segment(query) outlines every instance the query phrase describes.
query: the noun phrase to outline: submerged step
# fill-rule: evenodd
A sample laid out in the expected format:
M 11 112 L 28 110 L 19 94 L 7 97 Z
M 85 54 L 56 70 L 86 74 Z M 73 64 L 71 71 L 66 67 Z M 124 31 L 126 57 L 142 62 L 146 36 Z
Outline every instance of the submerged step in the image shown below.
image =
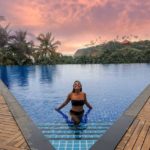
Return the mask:
M 95 122 L 91 123 L 93 122 L 89 122 L 87 123 L 80 123 L 81 127 L 82 125 L 85 126 L 83 125 L 94 126 L 109 126 L 113 124 L 113 122 Z M 68 123 L 64 122 L 60 123 L 62 122 L 56 122 L 54 123 L 42 123 L 36 124 L 40 127 L 49 126 L 59 126 L 68 125 Z
M 106 130 L 113 124 L 109 122 L 110 123 L 95 123 L 81 124 L 77 126 L 73 125 L 75 124 L 60 123 L 56 124 L 52 123 L 40 124 L 37 126 L 42 130 L 69 130 L 67 129 L 76 130 L 86 130 L 84 129 L 89 130 Z
M 107 130 L 42 130 L 42 133 L 45 134 L 100 134 L 105 132 Z
M 79 128 L 66 126 L 53 127 L 45 126 L 43 127 L 38 127 L 42 130 L 69 130 L 67 129 L 74 130 L 106 130 L 111 126 L 108 126 L 106 127 L 107 126 L 103 127 L 102 126 L 96 127 L 92 126 L 82 127 L 77 127 Z
M 63 139 L 69 140 L 74 139 L 72 140 L 79 139 L 92 140 L 94 139 L 95 140 L 99 138 L 100 138 L 100 137 L 102 134 L 98 135 L 45 135 L 48 139 L 59 140 L 65 140 Z

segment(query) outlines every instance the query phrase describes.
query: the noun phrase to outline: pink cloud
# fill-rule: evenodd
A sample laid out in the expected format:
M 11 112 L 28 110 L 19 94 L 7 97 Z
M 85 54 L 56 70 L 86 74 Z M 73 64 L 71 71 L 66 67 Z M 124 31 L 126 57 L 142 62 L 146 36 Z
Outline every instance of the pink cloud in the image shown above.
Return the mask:
M 133 34 L 139 36 L 144 39 L 145 38 L 149 38 L 150 26 L 150 2 L 146 0 L 141 1 L 139 0 L 128 0 L 124 1 L 118 0 L 93 0 L 91 3 L 91 0 L 72 0 L 68 1 L 64 0 L 31 0 L 33 1 L 25 0 L 16 0 L 12 1 L 8 0 L 6 1 L 0 1 L 0 16 L 4 16 L 7 23 L 10 22 L 13 29 L 24 29 L 31 33 L 33 38 L 35 36 L 42 32 L 44 33 L 50 31 L 51 31 L 58 40 L 62 41 L 62 45 L 59 50 L 60 51 L 66 53 L 74 53 L 78 49 L 84 46 L 92 40 L 96 40 L 100 36 L 99 42 L 114 39 L 118 35 L 120 36 Z

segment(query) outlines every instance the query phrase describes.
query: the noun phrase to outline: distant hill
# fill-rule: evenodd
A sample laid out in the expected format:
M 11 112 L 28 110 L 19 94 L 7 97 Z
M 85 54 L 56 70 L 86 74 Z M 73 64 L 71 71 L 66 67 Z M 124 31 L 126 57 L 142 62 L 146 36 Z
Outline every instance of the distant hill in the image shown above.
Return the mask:
M 109 52 L 110 56 L 111 54 L 113 58 L 114 55 L 122 54 L 123 55 L 128 55 L 128 53 L 134 53 L 133 55 L 137 53 L 141 52 L 141 53 L 145 51 L 150 51 L 150 41 L 148 40 L 141 41 L 135 42 L 131 42 L 126 40 L 122 42 L 114 41 L 110 41 L 104 44 L 102 44 L 86 48 L 80 49 L 79 49 L 75 52 L 74 57 L 81 57 L 83 56 L 92 57 L 90 56 L 95 57 L 99 57 L 103 55 L 107 52 L 107 53 Z
M 75 57 L 86 56 L 94 56 L 101 55 L 103 52 L 102 48 L 101 50 L 101 45 L 97 45 L 97 46 L 90 47 L 77 50 L 75 54 L 74 55 Z

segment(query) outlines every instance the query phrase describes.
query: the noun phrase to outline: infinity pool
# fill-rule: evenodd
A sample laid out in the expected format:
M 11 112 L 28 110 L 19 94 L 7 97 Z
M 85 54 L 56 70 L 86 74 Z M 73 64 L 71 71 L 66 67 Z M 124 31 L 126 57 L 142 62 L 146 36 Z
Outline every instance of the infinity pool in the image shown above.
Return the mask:
M 52 65 L 30 66 L 6 66 L 8 67 L 0 66 L 0 77 L 8 87 L 15 96 L 24 109 L 34 122 L 41 130 L 45 136 L 49 139 L 50 143 L 58 150 L 86 150 L 91 148 L 91 147 L 121 115 L 126 108 L 131 104 L 140 93 L 150 82 L 150 64 L 112 64 L 108 65 Z M 57 106 L 65 100 L 68 93 L 72 91 L 72 85 L 75 80 L 80 80 L 83 86 L 83 91 L 86 92 L 88 101 L 92 104 L 93 108 L 90 112 L 86 106 L 84 106 L 85 112 L 82 123 L 76 127 L 70 122 L 70 117 L 68 113 L 71 107 L 70 103 L 59 112 L 55 111 L 55 107 Z

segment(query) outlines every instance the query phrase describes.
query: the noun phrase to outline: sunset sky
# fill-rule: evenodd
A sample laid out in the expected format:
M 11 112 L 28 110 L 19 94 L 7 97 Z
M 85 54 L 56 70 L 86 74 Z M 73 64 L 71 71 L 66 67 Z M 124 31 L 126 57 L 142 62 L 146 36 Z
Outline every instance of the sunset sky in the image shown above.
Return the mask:
M 88 44 L 93 43 L 90 41 L 96 42 L 96 44 L 106 41 L 118 38 L 120 41 L 122 36 L 126 35 L 130 36 L 130 40 L 150 39 L 150 0 L 91 0 L 30 0 L 0 0 L 0 24 L 4 25 L 10 23 L 10 28 L 13 30 L 27 30 L 29 34 L 29 38 L 34 40 L 37 35 L 41 33 L 51 32 L 57 40 L 61 41 L 62 45 L 59 47 L 58 51 L 64 54 L 72 54 L 78 49 L 88 46 Z M 139 38 L 135 38 L 136 34 Z

